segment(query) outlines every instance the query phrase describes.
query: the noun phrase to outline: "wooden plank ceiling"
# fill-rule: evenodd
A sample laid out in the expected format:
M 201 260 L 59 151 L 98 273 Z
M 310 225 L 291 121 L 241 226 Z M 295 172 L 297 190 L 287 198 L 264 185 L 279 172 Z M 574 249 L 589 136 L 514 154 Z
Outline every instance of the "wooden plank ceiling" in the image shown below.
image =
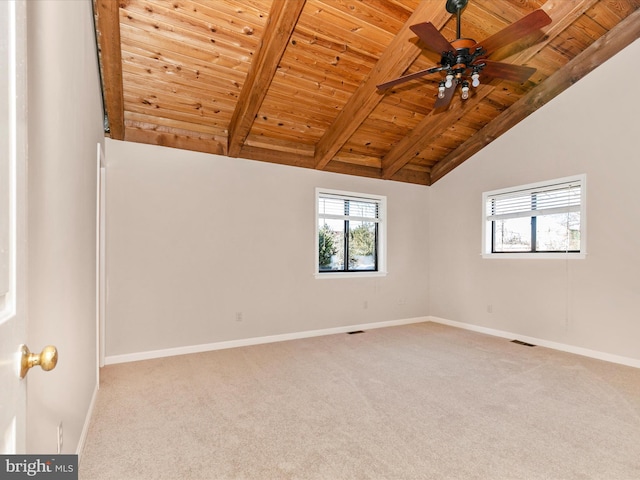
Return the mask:
M 463 101 L 457 93 L 447 109 L 433 109 L 441 74 L 433 74 L 381 92 L 375 86 L 405 74 L 436 66 L 440 56 L 425 48 L 408 26 L 429 21 L 450 41 L 456 38 L 456 16 L 447 12 L 443 0 L 94 0 L 97 34 L 110 136 L 115 139 L 160 145 L 255 160 L 285 164 L 345 174 L 430 185 L 617 52 L 640 37 L 640 0 L 471 0 L 462 13 L 461 36 L 483 40 L 540 7 L 552 18 L 552 24 L 491 56 L 492 60 L 534 67 L 538 70 L 523 84 L 497 80 L 486 80 Z

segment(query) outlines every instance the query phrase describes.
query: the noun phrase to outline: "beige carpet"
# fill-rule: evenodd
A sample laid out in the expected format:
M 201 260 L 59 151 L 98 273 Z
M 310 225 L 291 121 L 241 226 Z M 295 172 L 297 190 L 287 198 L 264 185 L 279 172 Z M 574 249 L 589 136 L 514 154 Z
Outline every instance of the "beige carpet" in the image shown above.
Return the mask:
M 102 384 L 79 471 L 81 480 L 194 479 L 579 479 L 640 480 L 640 370 L 538 347 L 527 347 L 498 338 L 431 323 L 370 330 L 358 335 L 343 334 L 111 366 L 102 370 Z

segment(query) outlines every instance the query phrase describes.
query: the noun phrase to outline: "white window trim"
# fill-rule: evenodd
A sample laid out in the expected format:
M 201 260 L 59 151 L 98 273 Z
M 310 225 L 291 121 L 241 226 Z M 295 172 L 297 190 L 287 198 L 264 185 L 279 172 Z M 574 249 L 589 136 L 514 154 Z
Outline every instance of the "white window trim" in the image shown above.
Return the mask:
M 587 221 L 586 206 L 587 202 L 586 187 L 586 174 L 565 177 L 529 184 L 485 192 L 483 193 L 482 202 L 482 258 L 488 259 L 585 259 L 587 254 Z M 547 252 L 535 253 L 531 252 L 495 253 L 491 252 L 491 221 L 487 219 L 487 214 L 486 209 L 488 197 L 499 194 L 548 186 L 558 183 L 565 183 L 579 181 L 581 185 L 580 226 L 580 252 L 553 253 Z
M 314 275 L 316 279 L 356 278 L 371 277 L 383 277 L 387 275 L 387 263 L 386 259 L 387 245 L 387 232 L 386 196 L 322 188 L 316 186 L 315 193 L 315 202 L 314 257 Z M 318 219 L 319 215 L 318 206 L 318 199 L 320 194 L 329 194 L 375 200 L 379 202 L 378 215 L 379 220 L 378 227 L 378 270 L 374 272 L 370 271 L 352 272 L 346 272 L 340 271 L 319 273 L 318 230 Z

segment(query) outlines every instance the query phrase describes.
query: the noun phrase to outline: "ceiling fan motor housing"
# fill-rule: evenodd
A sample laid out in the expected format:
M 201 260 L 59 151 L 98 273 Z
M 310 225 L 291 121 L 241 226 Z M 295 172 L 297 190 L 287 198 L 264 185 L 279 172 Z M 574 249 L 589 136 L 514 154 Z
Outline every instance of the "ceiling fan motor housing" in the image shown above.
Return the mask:
M 450 43 L 455 49 L 455 51 L 447 51 L 442 53 L 441 61 L 441 65 L 452 71 L 455 74 L 462 74 L 468 69 L 473 69 L 474 72 L 480 72 L 485 65 L 483 62 L 474 63 L 479 58 L 483 56 L 485 52 L 473 39 L 461 38 Z

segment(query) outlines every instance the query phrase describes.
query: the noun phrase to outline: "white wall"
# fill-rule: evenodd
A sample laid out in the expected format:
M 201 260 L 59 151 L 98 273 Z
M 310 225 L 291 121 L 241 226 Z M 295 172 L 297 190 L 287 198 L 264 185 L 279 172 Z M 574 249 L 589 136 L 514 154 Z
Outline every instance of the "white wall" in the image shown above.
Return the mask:
M 427 284 L 427 200 L 428 190 L 424 187 L 355 177 L 153 146 L 108 140 L 106 144 L 107 170 L 107 265 L 108 287 L 106 343 L 106 357 L 196 345 L 423 316 L 428 315 Z M 314 279 L 315 213 L 315 187 L 388 195 L 388 276 L 380 278 L 342 279 Z M 242 312 L 243 321 L 236 321 L 236 313 Z
M 438 317 L 640 360 L 640 248 L 640 216 L 637 209 L 640 204 L 640 157 L 638 148 L 640 97 L 633 86 L 612 81 L 621 71 L 629 78 L 640 78 L 640 41 L 636 41 L 431 187 L 430 220 L 430 314 Z M 481 196 L 484 191 L 551 179 L 581 173 L 587 173 L 587 258 L 583 260 L 515 260 L 481 259 Z
M 27 2 L 28 42 L 28 252 L 29 256 L 28 285 L 28 333 L 30 349 L 38 351 L 47 344 L 54 344 L 59 350 L 59 364 L 52 372 L 32 371 L 28 377 L 28 452 L 55 453 L 57 446 L 57 424 L 63 422 L 64 442 L 63 453 L 76 453 L 93 394 L 97 385 L 95 280 L 96 144 L 104 140 L 96 50 L 90 1 L 69 1 Z
M 634 359 L 640 359 L 638 308 L 640 304 L 640 251 L 634 248 L 640 235 L 640 218 L 632 209 L 640 200 L 635 183 L 640 170 L 637 151 L 639 96 L 630 88 L 612 88 L 611 80 L 619 70 L 628 72 L 629 78 L 640 78 L 638 59 L 640 45 L 637 41 L 429 188 L 407 185 L 124 142 L 107 141 L 107 270 L 109 286 L 107 313 L 107 357 L 234 340 L 430 315 L 434 317 Z M 483 191 L 578 174 L 587 173 L 588 253 L 586 260 L 486 260 L 481 258 L 481 196 Z M 315 186 L 389 195 L 389 275 L 385 278 L 318 280 L 313 277 L 314 191 Z M 236 312 L 242 312 L 243 320 L 236 322 Z M 631 205 L 629 215 L 620 206 Z

